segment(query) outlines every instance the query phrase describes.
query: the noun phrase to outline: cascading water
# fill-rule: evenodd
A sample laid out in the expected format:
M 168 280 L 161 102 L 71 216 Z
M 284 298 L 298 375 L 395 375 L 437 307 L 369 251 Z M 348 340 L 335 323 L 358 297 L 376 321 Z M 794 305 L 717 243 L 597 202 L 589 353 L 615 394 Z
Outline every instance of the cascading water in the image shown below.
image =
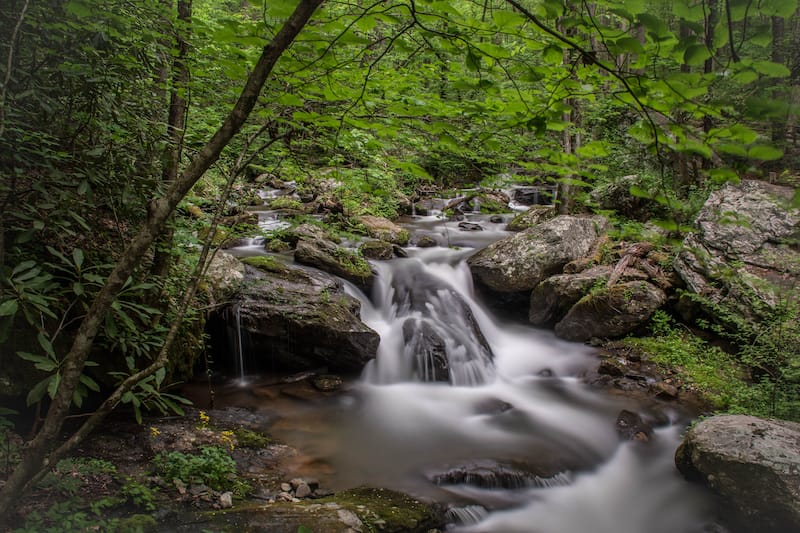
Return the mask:
M 680 439 L 675 425 L 657 430 L 649 443 L 621 442 L 615 430 L 615 417 L 622 408 L 647 409 L 592 389 L 578 379 L 595 361 L 588 347 L 558 340 L 551 333 L 522 325 L 501 324 L 475 299 L 466 259 L 475 249 L 410 249 L 411 257 L 376 264 L 379 275 L 371 300 L 362 295 L 362 319 L 382 335 L 378 356 L 366 369 L 351 403 L 346 405 L 336 426 L 337 449 L 332 458 L 341 486 L 368 484 L 391 487 L 450 503 L 451 529 L 465 532 L 612 533 L 684 533 L 701 531 L 708 519 L 707 496 L 682 480 L 673 467 L 672 454 Z M 491 476 L 479 473 L 488 460 L 493 467 Z M 486 234 L 478 237 L 484 245 Z
M 426 249 L 409 248 L 410 257 L 375 263 L 378 276 L 370 298 L 348 284 L 348 291 L 362 301 L 362 320 L 382 336 L 376 359 L 368 364 L 359 383 L 333 406 L 305 404 L 282 414 L 293 423 L 276 436 L 334 467 L 323 482 L 335 490 L 364 485 L 393 488 L 448 504 L 449 531 L 483 533 L 699 533 L 709 521 L 710 505 L 705 493 L 685 482 L 674 469 L 673 453 L 679 441 L 679 424 L 659 428 L 648 443 L 621 441 L 615 429 L 616 416 L 625 408 L 655 419 L 678 419 L 678 413 L 610 395 L 586 385 L 580 376 L 597 363 L 590 347 L 558 340 L 551 332 L 500 320 L 475 297 L 466 258 L 477 249 L 505 235 L 501 225 L 473 215 L 486 231 L 461 232 L 454 223 L 431 217 L 416 217 L 412 230 L 430 235 L 443 246 Z

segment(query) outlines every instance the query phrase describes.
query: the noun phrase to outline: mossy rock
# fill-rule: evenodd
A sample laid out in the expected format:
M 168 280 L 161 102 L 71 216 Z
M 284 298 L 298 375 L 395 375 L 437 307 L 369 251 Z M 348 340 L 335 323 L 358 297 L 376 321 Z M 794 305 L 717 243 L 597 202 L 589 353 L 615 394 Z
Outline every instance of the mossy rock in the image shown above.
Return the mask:
M 283 196 L 284 197 L 279 197 L 273 200 L 269 203 L 269 208 L 277 210 L 288 210 L 301 211 L 305 208 L 302 202 L 297 199 Z
M 196 527 L 197 520 L 202 520 L 206 529 L 223 532 L 254 531 L 276 533 L 297 533 L 301 528 L 317 533 L 341 533 L 354 531 L 393 533 L 426 533 L 432 529 L 443 528 L 445 523 L 443 513 L 438 507 L 418 501 L 404 494 L 389 490 L 362 487 L 341 492 L 333 496 L 315 500 L 306 500 L 298 503 L 278 502 L 265 505 L 245 504 L 226 511 L 207 512 L 181 516 L 175 522 L 173 531 L 196 531 L 186 526 Z
M 242 262 L 264 272 L 279 273 L 283 273 L 288 270 L 287 266 L 279 260 L 272 256 L 251 256 L 240 259 Z
M 441 509 L 435 506 L 422 502 L 402 493 L 382 488 L 357 487 L 317 501 L 322 504 L 332 501 L 357 515 L 365 525 L 367 530 L 377 530 L 390 533 L 398 532 L 426 532 L 432 529 L 443 527 L 444 519 Z

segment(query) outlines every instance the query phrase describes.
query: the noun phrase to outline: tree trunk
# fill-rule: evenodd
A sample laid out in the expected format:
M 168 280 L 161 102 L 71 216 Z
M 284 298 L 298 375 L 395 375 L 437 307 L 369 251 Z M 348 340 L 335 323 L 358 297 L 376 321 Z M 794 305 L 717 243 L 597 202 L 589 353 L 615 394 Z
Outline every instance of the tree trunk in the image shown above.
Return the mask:
M 167 187 L 177 179 L 181 159 L 188 106 L 186 96 L 189 86 L 190 74 L 188 65 L 189 39 L 192 11 L 192 0 L 177 0 L 177 23 L 175 31 L 177 54 L 172 66 L 172 79 L 167 127 L 167 143 L 162 158 L 162 184 Z M 172 264 L 171 252 L 174 235 L 174 229 L 168 224 L 156 243 L 151 273 L 154 278 L 162 278 L 167 275 Z
M 771 60 L 775 63 L 784 65 L 786 61 L 784 46 L 785 38 L 785 22 L 782 17 L 772 16 L 772 43 Z M 772 121 L 771 140 L 777 144 L 784 144 L 786 135 L 787 116 L 784 115 Z M 786 93 L 780 88 L 773 89 L 773 96 L 776 101 L 783 101 L 786 97 Z
M 237 102 L 220 127 L 161 198 L 152 199 L 146 221 L 125 250 L 87 312 L 77 332 L 69 352 L 64 359 L 60 384 L 38 433 L 25 447 L 21 461 L 0 491 L 0 521 L 7 521 L 12 515 L 12 508 L 31 478 L 42 468 L 48 466 L 48 452 L 58 442 L 65 417 L 68 413 L 73 393 L 77 385 L 94 340 L 117 294 L 162 230 L 167 219 L 183 197 L 213 163 L 246 121 L 255 105 L 261 89 L 277 61 L 306 24 L 323 0 L 302 0 L 281 29 L 264 49 L 248 78 Z

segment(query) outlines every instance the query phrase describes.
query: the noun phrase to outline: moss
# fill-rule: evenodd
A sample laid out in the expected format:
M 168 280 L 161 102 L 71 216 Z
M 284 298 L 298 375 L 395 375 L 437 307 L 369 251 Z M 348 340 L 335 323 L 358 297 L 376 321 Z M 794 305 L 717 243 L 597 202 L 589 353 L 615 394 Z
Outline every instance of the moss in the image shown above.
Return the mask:
M 379 489 L 367 487 L 361 487 L 337 493 L 333 496 L 314 501 L 317 503 L 334 503 L 356 514 L 364 524 L 366 531 L 399 532 L 405 532 L 426 531 L 443 525 L 443 519 L 441 513 L 434 506 L 421 502 L 401 493 L 386 489 Z
M 264 448 L 273 443 L 272 439 L 267 435 L 243 428 L 238 428 L 234 430 L 234 436 L 239 447 L 248 448 Z
M 358 254 L 341 247 L 337 247 L 335 251 L 336 258 L 343 269 L 350 273 L 351 275 L 356 277 L 367 278 L 372 275 L 372 270 L 368 261 Z
M 279 260 L 271 256 L 250 256 L 242 259 L 242 262 L 265 272 L 282 273 L 286 271 L 287 267 Z
M 299 200 L 287 197 L 278 197 L 270 202 L 269 207 L 272 209 L 303 210 L 303 204 Z

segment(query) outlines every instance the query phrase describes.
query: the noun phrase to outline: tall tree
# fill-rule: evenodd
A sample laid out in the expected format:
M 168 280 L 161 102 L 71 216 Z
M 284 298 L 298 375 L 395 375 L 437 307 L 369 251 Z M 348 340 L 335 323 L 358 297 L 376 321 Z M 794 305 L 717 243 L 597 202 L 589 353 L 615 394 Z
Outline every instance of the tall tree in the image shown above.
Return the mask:
M 21 460 L 0 490 L 0 518 L 10 517 L 13 504 L 30 480 L 46 462 L 47 455 L 56 442 L 72 402 L 73 394 L 80 381 L 89 352 L 106 314 L 119 292 L 160 233 L 167 219 L 180 201 L 203 174 L 218 158 L 222 151 L 241 128 L 256 104 L 260 91 L 278 60 L 305 26 L 324 0 L 301 0 L 293 12 L 262 52 L 244 86 L 236 103 L 222 124 L 162 196 L 151 200 L 149 214 L 137 234 L 124 251 L 82 320 L 70 349 L 64 358 L 60 381 L 41 427 L 36 435 L 26 446 Z

